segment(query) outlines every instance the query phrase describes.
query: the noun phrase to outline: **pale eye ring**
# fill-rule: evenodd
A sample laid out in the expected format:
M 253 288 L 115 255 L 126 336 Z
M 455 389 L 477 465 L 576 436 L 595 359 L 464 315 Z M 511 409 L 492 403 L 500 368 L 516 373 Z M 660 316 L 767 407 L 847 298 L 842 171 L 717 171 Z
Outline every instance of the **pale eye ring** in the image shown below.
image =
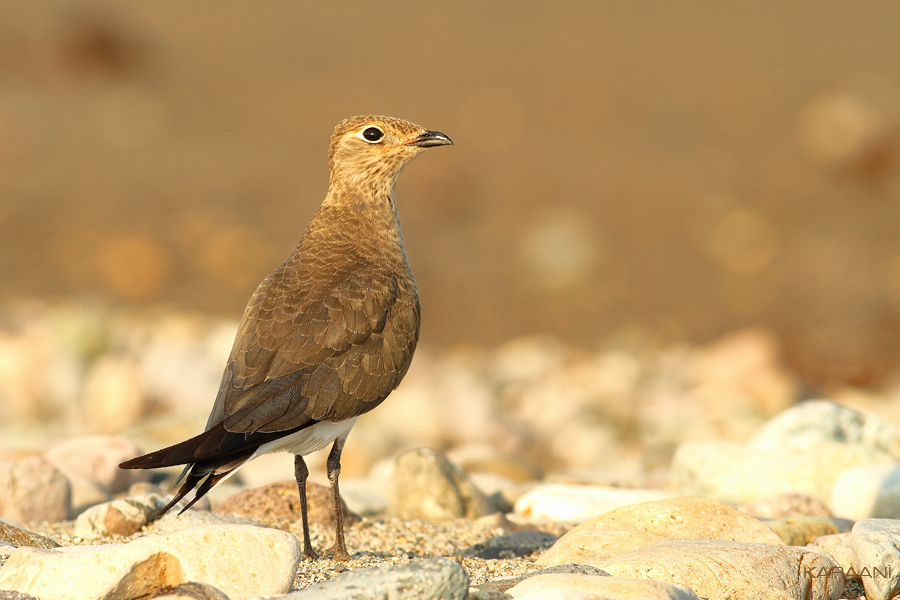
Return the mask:
M 370 143 L 379 143 L 384 139 L 384 135 L 383 131 L 379 127 L 371 126 L 362 131 L 361 136 L 363 139 Z

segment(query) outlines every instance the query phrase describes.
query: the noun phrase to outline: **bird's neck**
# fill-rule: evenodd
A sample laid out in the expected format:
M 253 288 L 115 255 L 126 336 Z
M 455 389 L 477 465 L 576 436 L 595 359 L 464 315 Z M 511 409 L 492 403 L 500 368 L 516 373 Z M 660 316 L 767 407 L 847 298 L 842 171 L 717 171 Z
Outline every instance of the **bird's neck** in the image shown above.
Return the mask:
M 364 256 L 382 254 L 400 256 L 406 261 L 399 215 L 395 204 L 392 188 L 379 195 L 342 186 L 336 189 L 332 186 L 321 207 L 310 223 L 301 244 L 327 244 L 353 250 Z

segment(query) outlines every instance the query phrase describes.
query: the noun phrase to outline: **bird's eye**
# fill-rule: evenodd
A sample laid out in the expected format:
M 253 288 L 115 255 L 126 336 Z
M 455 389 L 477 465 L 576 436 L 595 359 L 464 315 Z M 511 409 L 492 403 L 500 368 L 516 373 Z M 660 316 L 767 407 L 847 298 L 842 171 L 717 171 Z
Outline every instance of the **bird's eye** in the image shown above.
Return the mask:
M 365 129 L 362 133 L 363 138 L 367 141 L 372 143 L 376 143 L 382 140 L 384 136 L 384 134 L 382 130 L 376 127 L 370 127 Z

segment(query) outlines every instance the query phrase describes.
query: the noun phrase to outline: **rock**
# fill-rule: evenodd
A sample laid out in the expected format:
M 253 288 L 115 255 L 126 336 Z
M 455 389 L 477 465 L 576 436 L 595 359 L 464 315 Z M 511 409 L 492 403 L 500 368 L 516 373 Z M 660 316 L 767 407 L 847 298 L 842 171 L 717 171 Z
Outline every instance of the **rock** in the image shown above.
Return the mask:
M 394 511 L 400 518 L 439 521 L 457 518 L 477 518 L 493 512 L 492 506 L 486 496 L 473 485 L 465 473 L 447 460 L 445 456 L 439 452 L 431 449 L 425 448 L 406 452 L 397 457 L 394 478 L 395 490 Z
M 865 519 L 856 523 L 851 531 L 850 537 L 853 569 L 862 580 L 868 600 L 886 600 L 894 596 L 900 586 L 900 520 L 888 519 Z
M 521 496 L 515 503 L 515 512 L 537 521 L 581 522 L 619 507 L 673 496 L 670 492 L 651 490 L 638 490 L 608 487 L 556 483 L 536 486 Z
M 140 449 L 131 441 L 121 436 L 105 435 L 88 435 L 69 438 L 51 445 L 44 453 L 44 457 L 69 479 L 83 478 L 98 486 L 108 494 L 113 494 L 125 491 L 134 483 L 150 480 L 150 472 L 142 470 L 125 470 L 118 467 L 120 463 L 141 454 Z
M 771 588 L 769 585 L 757 581 L 738 578 L 724 586 L 709 597 L 709 600 L 794 600 L 798 597 L 794 594 L 781 590 Z M 806 600 L 806 596 L 802 596 L 803 600 Z
M 576 531 L 572 529 L 536 560 L 538 565 L 556 565 L 568 563 L 588 564 L 596 566 L 608 558 L 627 552 L 639 547 L 651 545 L 669 539 L 663 536 L 656 535 L 641 531 L 627 530 L 622 531 L 601 529 L 597 531 L 585 530 Z
M 201 510 L 190 509 L 181 514 L 174 508 L 160 518 L 149 523 L 146 527 L 152 534 L 166 535 L 184 531 L 198 527 L 217 525 L 250 525 L 260 527 L 260 523 L 251 519 L 227 514 L 217 514 Z
M 630 578 L 610 577 L 601 577 L 593 575 L 575 574 L 543 574 L 528 578 L 505 592 L 511 596 L 528 600 L 582 598 L 586 600 L 594 599 L 611 600 L 698 600 L 697 595 L 683 587 L 663 582 Z
M 76 516 L 88 508 L 112 499 L 112 495 L 103 488 L 94 482 L 85 478 L 77 476 L 67 476 L 70 485 L 71 495 L 71 502 L 70 516 Z
M 809 516 L 832 517 L 832 512 L 824 502 L 811 496 L 793 493 L 787 493 L 765 498 L 739 506 L 740 511 L 757 518 L 780 519 Z
M 470 595 L 473 591 L 480 593 L 488 593 L 492 592 L 501 593 L 518 584 L 526 579 L 540 575 L 557 573 L 560 574 L 576 574 L 596 576 L 609 576 L 609 574 L 595 567 L 577 564 L 568 563 L 566 564 L 549 567 L 528 574 L 511 577 L 502 577 L 491 580 L 470 588 Z
M 807 544 L 808 547 L 826 552 L 838 563 L 845 573 L 849 572 L 853 564 L 852 559 L 851 536 L 849 532 L 821 536 Z
M 556 541 L 557 537 L 546 533 L 527 531 L 519 531 L 498 536 L 490 539 L 483 543 L 473 545 L 461 552 L 462 556 L 474 556 L 484 559 L 496 559 L 526 556 L 540 550 L 548 548 Z
M 787 519 L 768 519 L 763 522 L 776 533 L 787 546 L 804 546 L 821 536 L 837 534 L 840 530 L 837 524 L 831 519 L 820 517 L 802 517 Z
M 86 510 L 76 518 L 74 530 L 75 535 L 85 538 L 113 535 L 128 536 L 138 531 L 151 520 L 166 503 L 162 497 L 156 494 L 147 495 L 116 500 L 94 506 Z
M 681 494 L 713 497 L 728 502 L 742 504 L 785 493 L 797 493 L 812 496 L 826 503 L 831 499 L 834 482 L 848 468 L 865 464 L 892 463 L 893 459 L 885 453 L 862 446 L 823 442 L 807 446 L 791 446 L 779 449 L 750 446 L 717 441 L 711 442 L 691 441 L 680 445 L 673 458 L 671 470 L 671 486 Z
M 795 600 L 837 600 L 843 590 L 843 578 L 839 567 L 828 555 L 807 548 L 716 540 L 670 540 L 637 549 L 611 558 L 597 565 L 614 576 L 651 579 L 685 586 L 701 597 L 707 598 L 722 591 L 723 587 L 735 591 L 750 588 L 755 595 L 740 594 L 732 597 L 743 599 L 772 597 L 784 594 Z
M 56 522 L 65 520 L 68 516 L 70 504 L 70 485 L 62 473 L 42 457 L 35 455 L 24 455 L 0 458 L 0 490 L 5 490 L 0 496 L 0 518 L 19 522 L 40 521 Z
M 252 519 L 265 525 L 285 529 L 291 524 L 301 519 L 300 497 L 296 481 L 282 481 L 239 492 L 228 498 L 216 508 L 215 513 L 236 515 Z M 331 489 L 326 486 L 307 482 L 307 493 L 308 516 L 310 522 L 333 528 L 334 524 L 332 497 Z M 350 512 L 345 503 L 341 502 L 345 527 L 357 523 L 361 520 L 360 516 Z
M 860 520 L 870 518 L 900 518 L 900 464 L 877 464 L 852 467 L 842 472 L 835 482 L 832 491 L 830 504 L 835 514 L 854 520 Z
M 0 542 L 5 542 L 13 547 L 22 547 L 51 548 L 59 547 L 59 544 L 48 538 L 24 529 L 22 529 L 0 519 Z
M 457 562 L 442 558 L 433 558 L 407 564 L 376 568 L 370 568 L 347 572 L 333 579 L 284 596 L 278 600 L 464 600 L 468 592 L 468 576 L 462 567 Z
M 16 591 L 8 590 L 0 590 L 0 600 L 38 600 L 38 599 L 28 594 L 21 593 Z
M 807 447 L 833 443 L 855 446 L 900 459 L 900 427 L 878 416 L 866 413 L 825 400 L 810 400 L 799 404 L 771 419 L 756 431 L 747 442 L 748 446 L 760 449 L 778 450 L 790 447 Z
M 141 561 L 134 564 L 131 568 L 112 590 L 106 594 L 103 600 L 132 600 L 154 596 L 165 588 L 173 587 L 185 582 L 184 576 L 179 559 L 166 552 L 158 552 Z
M 129 497 L 143 496 L 149 494 L 156 494 L 163 498 L 166 504 L 171 500 L 173 494 L 157 485 L 146 482 L 138 482 L 129 487 L 129 491 L 122 496 Z M 213 493 L 211 492 L 201 498 L 191 506 L 191 510 L 202 511 L 211 511 L 211 504 L 208 497 Z M 171 510 L 181 510 L 187 502 L 183 499 Z M 227 481 L 215 487 L 213 491 L 221 489 L 230 484 Z
M 526 462 L 517 456 L 508 457 L 498 453 L 494 445 L 483 443 L 481 444 L 469 444 L 455 447 L 447 452 L 447 458 L 471 475 L 476 474 L 491 474 L 515 483 L 525 483 L 539 481 L 544 475 L 541 469 L 536 466 Z
M 86 424 L 91 430 L 101 432 L 111 432 L 120 431 L 127 426 L 139 420 L 146 412 L 147 402 L 143 392 L 139 368 L 133 359 L 117 356 L 105 355 L 95 361 L 88 372 L 84 386 L 81 412 L 86 416 Z
M 49 550 L 22 548 L 13 551 L 0 572 L 0 589 L 16 589 L 41 598 L 66 598 L 70 600 L 95 600 L 109 594 L 135 565 L 160 552 L 168 553 L 179 562 L 185 580 L 202 582 L 219 589 L 232 600 L 243 600 L 266 595 L 283 594 L 290 590 L 301 556 L 299 543 L 292 535 L 281 531 L 246 525 L 215 525 L 196 527 L 168 535 L 150 535 L 128 543 L 60 548 Z
M 537 564 L 550 565 L 577 563 L 598 566 L 608 558 L 644 546 L 671 539 L 712 539 L 769 544 L 783 544 L 778 535 L 758 520 L 748 516 L 729 506 L 708 498 L 675 497 L 620 508 L 585 522 L 569 531 L 538 559 Z
M 187 582 L 164 591 L 152 597 L 155 599 L 174 600 L 230 600 L 227 596 L 219 590 L 210 585 L 196 582 Z
M 894 108 L 896 104 L 893 93 L 886 93 L 875 86 L 863 84 L 847 89 L 830 90 L 817 96 L 802 109 L 798 116 L 798 137 L 809 156 L 824 168 L 855 176 L 864 180 L 877 181 L 892 169 L 897 150 L 897 118 Z
M 346 504 L 349 511 L 364 517 L 375 517 L 385 514 L 390 508 L 390 498 L 392 490 L 391 482 L 376 481 L 368 479 L 352 479 L 340 482 L 340 488 L 342 499 Z

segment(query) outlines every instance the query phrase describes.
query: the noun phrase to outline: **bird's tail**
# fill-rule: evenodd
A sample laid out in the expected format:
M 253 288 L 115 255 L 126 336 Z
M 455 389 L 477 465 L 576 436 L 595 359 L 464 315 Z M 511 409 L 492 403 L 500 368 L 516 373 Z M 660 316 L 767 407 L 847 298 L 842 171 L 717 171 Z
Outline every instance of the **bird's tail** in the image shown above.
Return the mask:
M 241 445 L 228 449 L 229 444 L 223 444 L 223 439 L 245 436 L 228 432 L 220 425 L 188 440 L 126 461 L 118 466 L 123 469 L 152 469 L 173 466 L 182 464 L 186 465 L 175 485 L 181 484 L 172 500 L 155 515 L 152 520 L 159 518 L 194 490 L 194 495 L 179 512 L 183 513 L 213 488 L 233 474 L 252 457 L 258 446 L 257 444 Z
M 151 520 L 156 520 L 172 508 L 193 490 L 195 490 L 193 496 L 179 512 L 179 514 L 184 512 L 216 486 L 233 474 L 252 457 L 252 451 L 223 465 L 214 466 L 213 461 L 206 461 L 199 463 L 188 464 L 176 481 L 175 485 L 181 484 L 171 501 L 156 513 Z

